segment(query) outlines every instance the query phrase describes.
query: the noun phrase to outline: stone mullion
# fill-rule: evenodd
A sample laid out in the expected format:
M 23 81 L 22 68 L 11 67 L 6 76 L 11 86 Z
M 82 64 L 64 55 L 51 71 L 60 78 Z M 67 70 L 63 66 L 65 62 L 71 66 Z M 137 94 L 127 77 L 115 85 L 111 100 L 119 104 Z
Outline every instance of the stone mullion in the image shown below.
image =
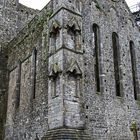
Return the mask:
M 75 37 L 76 50 L 80 50 L 81 48 L 81 36 L 78 30 L 77 32 L 76 30 Z

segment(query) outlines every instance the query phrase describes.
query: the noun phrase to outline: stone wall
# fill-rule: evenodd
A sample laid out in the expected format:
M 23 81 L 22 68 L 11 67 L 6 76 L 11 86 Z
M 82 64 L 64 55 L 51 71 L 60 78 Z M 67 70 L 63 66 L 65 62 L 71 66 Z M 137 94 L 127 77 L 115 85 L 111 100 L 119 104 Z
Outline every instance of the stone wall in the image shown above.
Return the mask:
M 29 24 L 24 27 L 22 31 L 21 30 L 17 37 L 13 39 L 8 46 L 9 57 L 8 61 L 9 77 L 9 88 L 8 105 L 8 109 L 6 127 L 6 138 L 8 139 L 12 138 L 19 139 L 34 139 L 38 137 L 43 137 L 46 132 L 48 128 L 47 122 L 48 118 L 47 117 L 47 102 L 48 98 L 47 93 L 48 89 L 47 88 L 47 64 L 48 66 L 47 59 L 47 37 L 46 39 L 48 29 L 46 24 L 48 17 L 51 13 L 50 10 L 44 8 L 44 10 L 38 15 L 33 18 Z M 21 78 L 18 82 L 20 90 L 20 94 L 19 99 L 17 93 L 17 80 L 19 76 Z M 16 105 L 19 100 L 18 106 Z M 49 3 L 47 7 L 50 7 Z M 20 66 L 19 65 L 20 61 Z
M 7 56 L 5 51 L 1 50 L 0 51 L 0 65 L 1 63 L 0 68 L 0 127 L 1 125 L 0 130 L 0 139 L 3 139 L 4 137 L 4 126 L 6 121 L 6 117 L 7 103 L 7 91 L 8 81 L 7 66 Z
M 83 25 L 85 48 L 84 60 L 85 68 L 85 96 L 86 120 L 86 125 L 92 136 L 96 139 L 106 140 L 127 139 L 125 140 L 133 139 L 133 135 L 130 129 L 131 124 L 134 119 L 139 126 L 139 108 L 140 110 L 139 102 L 134 99 L 133 83 L 132 76 L 132 67 L 131 63 L 129 42 L 132 40 L 134 41 L 135 45 L 137 68 L 137 73 L 139 70 L 139 54 L 138 56 L 140 46 L 139 41 L 139 32 L 137 27 L 125 2 L 126 1 L 107 1 L 107 2 L 103 0 L 99 1 L 92 1 L 88 0 L 84 5 L 83 14 Z M 120 97 L 116 96 L 114 69 L 113 54 L 112 35 L 113 31 L 117 33 L 119 37 L 120 57 L 120 66 L 119 64 L 121 75 L 121 90 L 122 96 Z M 94 64 L 96 63 L 95 47 L 93 43 L 93 24 L 97 24 L 99 28 L 100 32 L 100 58 L 99 62 L 103 72 L 100 73 L 100 77 L 102 80 L 101 86 L 103 89 L 99 94 L 96 90 L 96 76 Z
M 0 24 L 0 34 L 1 40 L 0 42 L 1 46 L 4 46 L 5 43 L 10 42 L 11 39 L 15 37 L 18 31 L 25 26 L 25 24 L 33 18 L 37 12 L 37 10 L 34 10 L 26 7 L 19 3 L 18 0 L 12 0 L 14 1 L 8 0 L 4 0 L 0 2 L 0 19 L 1 23 Z
M 7 45 L 8 55 L 8 62 L 7 66 L 9 73 L 8 112 L 7 110 L 6 131 L 5 129 L 7 139 L 16 139 L 33 140 L 38 138 L 41 139 L 49 129 L 51 129 L 63 126 L 78 129 L 82 126 L 90 135 L 91 139 L 104 140 L 129 140 L 133 139 L 133 133 L 129 130 L 133 121 L 140 127 L 140 122 L 139 118 L 140 112 L 140 104 L 139 97 L 136 101 L 134 98 L 134 92 L 132 72 L 132 68 L 129 44 L 131 40 L 135 43 L 136 61 L 136 69 L 138 81 L 140 77 L 139 63 L 140 59 L 139 55 L 139 51 L 140 41 L 139 43 L 140 34 L 128 7 L 124 1 L 110 0 L 106 1 L 102 0 L 98 1 L 88 0 L 83 2 L 83 6 L 81 10 L 81 3 L 76 1 L 70 1 L 62 0 L 58 2 L 56 0 L 52 0 L 32 21 L 28 23 L 18 35 Z M 119 61 L 120 91 L 120 96 L 116 96 L 116 92 L 114 68 L 112 33 L 114 32 L 118 35 L 119 43 L 118 47 L 120 51 L 118 61 Z M 79 50 L 74 50 L 73 34 L 67 28 L 72 26 L 77 31 L 81 28 L 81 35 L 79 39 L 79 44 L 77 43 L 77 47 L 83 47 Z M 80 81 L 81 85 L 77 93 L 80 93 L 80 98 L 75 97 L 74 93 L 76 88 L 75 80 L 75 76 L 69 78 L 68 74 L 66 70 L 72 74 L 75 73 L 81 74 Z M 56 98 L 52 98 L 53 91 L 51 88 L 51 77 L 59 73 L 60 77 L 60 82 L 56 82 L 56 95 L 59 94 Z M 59 35 L 57 34 L 52 46 L 50 32 L 54 34 L 55 30 L 60 30 Z M 97 91 L 97 76 L 99 75 L 100 87 Z M 99 50 L 94 49 L 97 44 L 99 48 Z M 77 60 L 73 63 L 72 59 Z M 95 24 L 98 30 L 95 30 Z M 98 74 L 97 72 L 97 66 L 98 64 Z M 98 41 L 96 41 L 97 37 L 98 35 Z M 57 48 L 50 48 L 55 46 Z
M 2 128 L 0 129 L 4 129 L 3 128 L 5 124 L 5 118 L 7 99 L 7 85 L 6 80 L 8 79 L 7 66 L 7 60 L 6 60 L 8 57 L 5 51 L 3 51 L 6 44 L 12 40 L 17 34 L 22 27 L 33 18 L 38 11 L 28 8 L 20 4 L 19 4 L 18 0 L 12 0 L 14 1 L 8 0 L 3 0 L 1 1 L 0 2 L 0 39 L 1 37 L 0 44 L 0 72 L 1 70 L 0 81 L 2 82 L 0 85 L 0 92 L 1 90 L 0 97 L 0 110 L 1 118 L 0 125 Z M 1 137 L 1 133 L 0 135 L 0 139 L 2 139 Z M 4 130 L 0 130 L 2 131 Z

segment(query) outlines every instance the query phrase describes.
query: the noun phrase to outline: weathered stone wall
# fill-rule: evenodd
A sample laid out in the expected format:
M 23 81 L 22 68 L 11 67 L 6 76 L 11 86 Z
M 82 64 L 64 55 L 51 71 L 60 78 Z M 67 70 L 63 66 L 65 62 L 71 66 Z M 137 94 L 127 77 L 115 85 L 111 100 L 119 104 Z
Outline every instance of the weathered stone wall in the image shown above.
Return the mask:
M 17 26 L 19 32 L 27 23 L 31 21 L 31 18 L 32 20 L 34 16 L 40 12 L 37 10 L 32 9 L 25 6 L 19 3 L 17 9 L 18 14 L 18 18 L 17 21 L 18 19 Z
M 140 46 L 139 41 L 139 32 L 137 27 L 125 2 L 126 1 L 106 1 L 102 0 L 98 1 L 92 1 L 88 0 L 84 5 L 83 14 L 83 25 L 85 48 L 84 60 L 85 68 L 85 96 L 86 120 L 86 125 L 92 136 L 96 139 L 109 140 L 124 139 L 128 140 L 133 138 L 132 132 L 130 131 L 130 127 L 133 120 L 139 125 L 140 120 L 139 119 L 139 101 L 134 100 L 134 95 L 132 79 L 132 69 L 129 44 L 130 40 L 133 40 L 135 44 L 136 57 L 137 67 L 139 72 L 139 54 L 138 56 Z M 119 37 L 120 56 L 120 60 L 121 81 L 122 87 L 121 91 L 122 93 L 122 97 L 116 97 L 116 92 L 115 85 L 114 70 L 112 40 L 112 35 L 113 31 L 117 33 Z M 100 31 L 100 49 L 101 47 L 100 56 L 100 62 L 102 70 L 102 73 L 99 74 L 103 82 L 102 85 L 103 89 L 100 93 L 96 92 L 96 82 L 95 78 L 96 76 L 94 64 L 95 64 L 95 47 L 93 43 L 93 24 L 98 24 Z
M 80 128 L 80 126 L 84 127 L 90 135 L 92 139 L 103 140 L 129 140 L 133 139 L 133 134 L 130 130 L 131 125 L 134 120 L 140 128 L 140 122 L 139 118 L 140 112 L 140 101 L 134 99 L 132 71 L 129 43 L 131 39 L 135 43 L 136 59 L 138 78 L 140 78 L 139 61 L 140 61 L 139 52 L 140 43 L 139 41 L 140 35 L 138 29 L 126 4 L 124 1 L 111 0 L 105 1 L 104 0 L 96 1 L 88 0 L 83 2 L 83 7 L 79 6 L 77 1 L 70 1 L 62 0 L 58 2 L 56 0 L 52 0 L 40 13 L 40 14 L 33 19 L 7 46 L 8 54 L 9 85 L 8 100 L 8 106 L 6 126 L 6 138 L 9 139 L 26 140 L 33 140 L 36 138 L 42 138 L 46 133 L 48 129 L 60 127 L 64 125 L 71 128 Z M 117 33 L 119 38 L 120 56 L 120 63 L 119 67 L 121 76 L 121 97 L 116 96 L 113 53 L 112 35 L 113 31 Z M 93 28 L 93 24 L 98 25 L 100 32 L 100 52 L 99 57 L 100 83 L 101 89 L 98 93 L 96 89 L 97 88 L 95 66 L 96 63 L 95 44 Z M 73 34 L 68 31 L 68 26 L 73 27 L 73 22 L 77 30 L 82 27 L 81 34 L 82 38 L 80 38 L 77 47 L 81 45 L 80 51 L 78 50 L 74 50 Z M 73 71 L 70 76 L 78 71 L 81 75 L 80 80 L 81 85 L 77 93 L 80 93 L 80 98 L 75 97 L 75 76 L 71 77 L 67 76 L 67 68 L 69 72 Z M 56 97 L 52 99 L 51 78 L 53 72 L 58 74 L 60 71 L 60 81 L 56 85 Z M 50 40 L 51 36 L 49 35 L 50 31 L 54 33 L 54 29 L 59 29 L 59 36 L 57 33 L 55 40 L 56 50 L 52 48 Z M 73 59 L 76 60 L 75 65 L 70 66 Z M 82 9 L 82 19 L 80 14 Z M 51 29 L 53 24 L 53 29 Z
M 7 56 L 5 51 L 1 50 L 0 51 L 0 139 L 3 139 L 4 137 L 4 126 L 6 121 L 6 117 L 7 103 L 7 91 L 8 81 L 7 66 Z
M 10 42 L 11 39 L 15 37 L 18 31 L 25 26 L 25 24 L 33 18 L 37 12 L 37 10 L 34 10 L 26 7 L 21 4 L 20 4 L 18 0 L 12 0 L 14 1 L 8 0 L 4 0 L 0 2 L 0 35 L 1 39 L 0 43 L 2 47 L 3 46 L 8 42 Z
M 14 1 L 8 0 L 1 0 L 0 3 L 0 39 L 1 37 L 0 44 L 0 72 L 1 70 L 0 79 L 1 83 L 0 84 L 0 92 L 1 90 L 0 97 L 0 114 L 1 118 L 0 125 L 1 126 L 0 131 L 4 131 L 3 128 L 5 124 L 5 118 L 7 99 L 7 85 L 6 80 L 8 79 L 7 68 L 6 69 L 7 61 L 5 57 L 8 57 L 6 53 L 4 52 L 3 51 L 4 46 L 5 47 L 8 42 L 14 38 L 19 31 L 25 24 L 27 22 L 32 19 L 37 12 L 37 11 L 31 9 L 26 7 L 23 7 L 20 3 L 19 5 L 18 0 L 12 0 Z M 0 139 L 2 139 L 1 134 L 0 135 Z M 22 13 L 23 11 L 24 13 L 24 14 Z
M 10 72 L 9 83 L 8 109 L 6 127 L 6 138 L 8 139 L 13 138 L 18 139 L 34 139 L 38 137 L 43 137 L 46 132 L 48 128 L 47 121 L 47 103 L 48 99 L 47 92 L 48 91 L 47 86 L 47 58 L 47 48 L 48 50 L 47 41 L 47 32 L 48 28 L 46 23 L 50 14 L 51 13 L 49 9 L 44 9 L 39 16 L 35 16 L 29 24 L 25 26 L 23 30 L 18 34 L 17 38 L 13 39 L 11 43 L 8 46 L 9 57 L 8 62 L 8 68 Z M 20 98 L 21 99 L 17 99 L 17 89 L 16 89 L 18 74 L 20 77 Z M 34 75 L 33 76 L 34 70 L 36 76 L 35 85 L 33 81 Z M 19 105 L 20 106 L 16 106 L 16 101 L 20 100 Z M 19 60 L 21 64 L 20 73 L 19 75 Z M 36 47 L 36 54 L 33 53 Z M 34 69 L 34 64 L 36 64 L 36 68 Z M 33 86 L 36 87 L 33 92 Z M 36 59 L 34 59 L 34 55 L 36 55 Z M 52 7 L 49 5 L 48 3 L 48 7 Z

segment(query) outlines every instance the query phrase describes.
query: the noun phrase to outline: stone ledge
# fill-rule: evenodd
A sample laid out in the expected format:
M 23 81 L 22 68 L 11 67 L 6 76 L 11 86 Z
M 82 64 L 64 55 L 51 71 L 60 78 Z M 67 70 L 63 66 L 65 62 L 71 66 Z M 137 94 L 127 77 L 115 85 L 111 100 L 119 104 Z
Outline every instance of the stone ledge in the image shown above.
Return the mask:
M 65 128 L 61 128 L 59 129 L 51 130 L 47 132 L 46 136 L 41 139 L 44 140 L 94 140 L 92 139 L 91 139 L 89 135 L 87 134 L 86 133 L 84 130 L 72 129 Z

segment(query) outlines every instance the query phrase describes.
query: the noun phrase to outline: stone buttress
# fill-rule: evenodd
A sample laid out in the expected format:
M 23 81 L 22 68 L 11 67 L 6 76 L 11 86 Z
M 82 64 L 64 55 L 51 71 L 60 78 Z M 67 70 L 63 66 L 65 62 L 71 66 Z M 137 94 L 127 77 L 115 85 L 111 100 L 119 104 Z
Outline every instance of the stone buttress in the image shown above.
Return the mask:
M 84 128 L 85 124 L 84 120 L 83 99 L 83 70 L 83 49 L 81 31 L 82 33 L 82 25 L 81 6 L 81 2 L 76 0 L 71 1 L 67 0 L 54 0 L 53 3 L 54 14 L 52 16 L 49 21 L 49 52 L 48 57 L 49 64 L 48 69 L 49 67 L 48 98 L 48 124 L 49 130 L 46 135 L 42 140 L 51 140 L 62 139 L 67 140 L 67 139 L 71 140 L 75 140 L 79 139 L 86 140 L 90 139 L 88 135 L 85 133 Z

